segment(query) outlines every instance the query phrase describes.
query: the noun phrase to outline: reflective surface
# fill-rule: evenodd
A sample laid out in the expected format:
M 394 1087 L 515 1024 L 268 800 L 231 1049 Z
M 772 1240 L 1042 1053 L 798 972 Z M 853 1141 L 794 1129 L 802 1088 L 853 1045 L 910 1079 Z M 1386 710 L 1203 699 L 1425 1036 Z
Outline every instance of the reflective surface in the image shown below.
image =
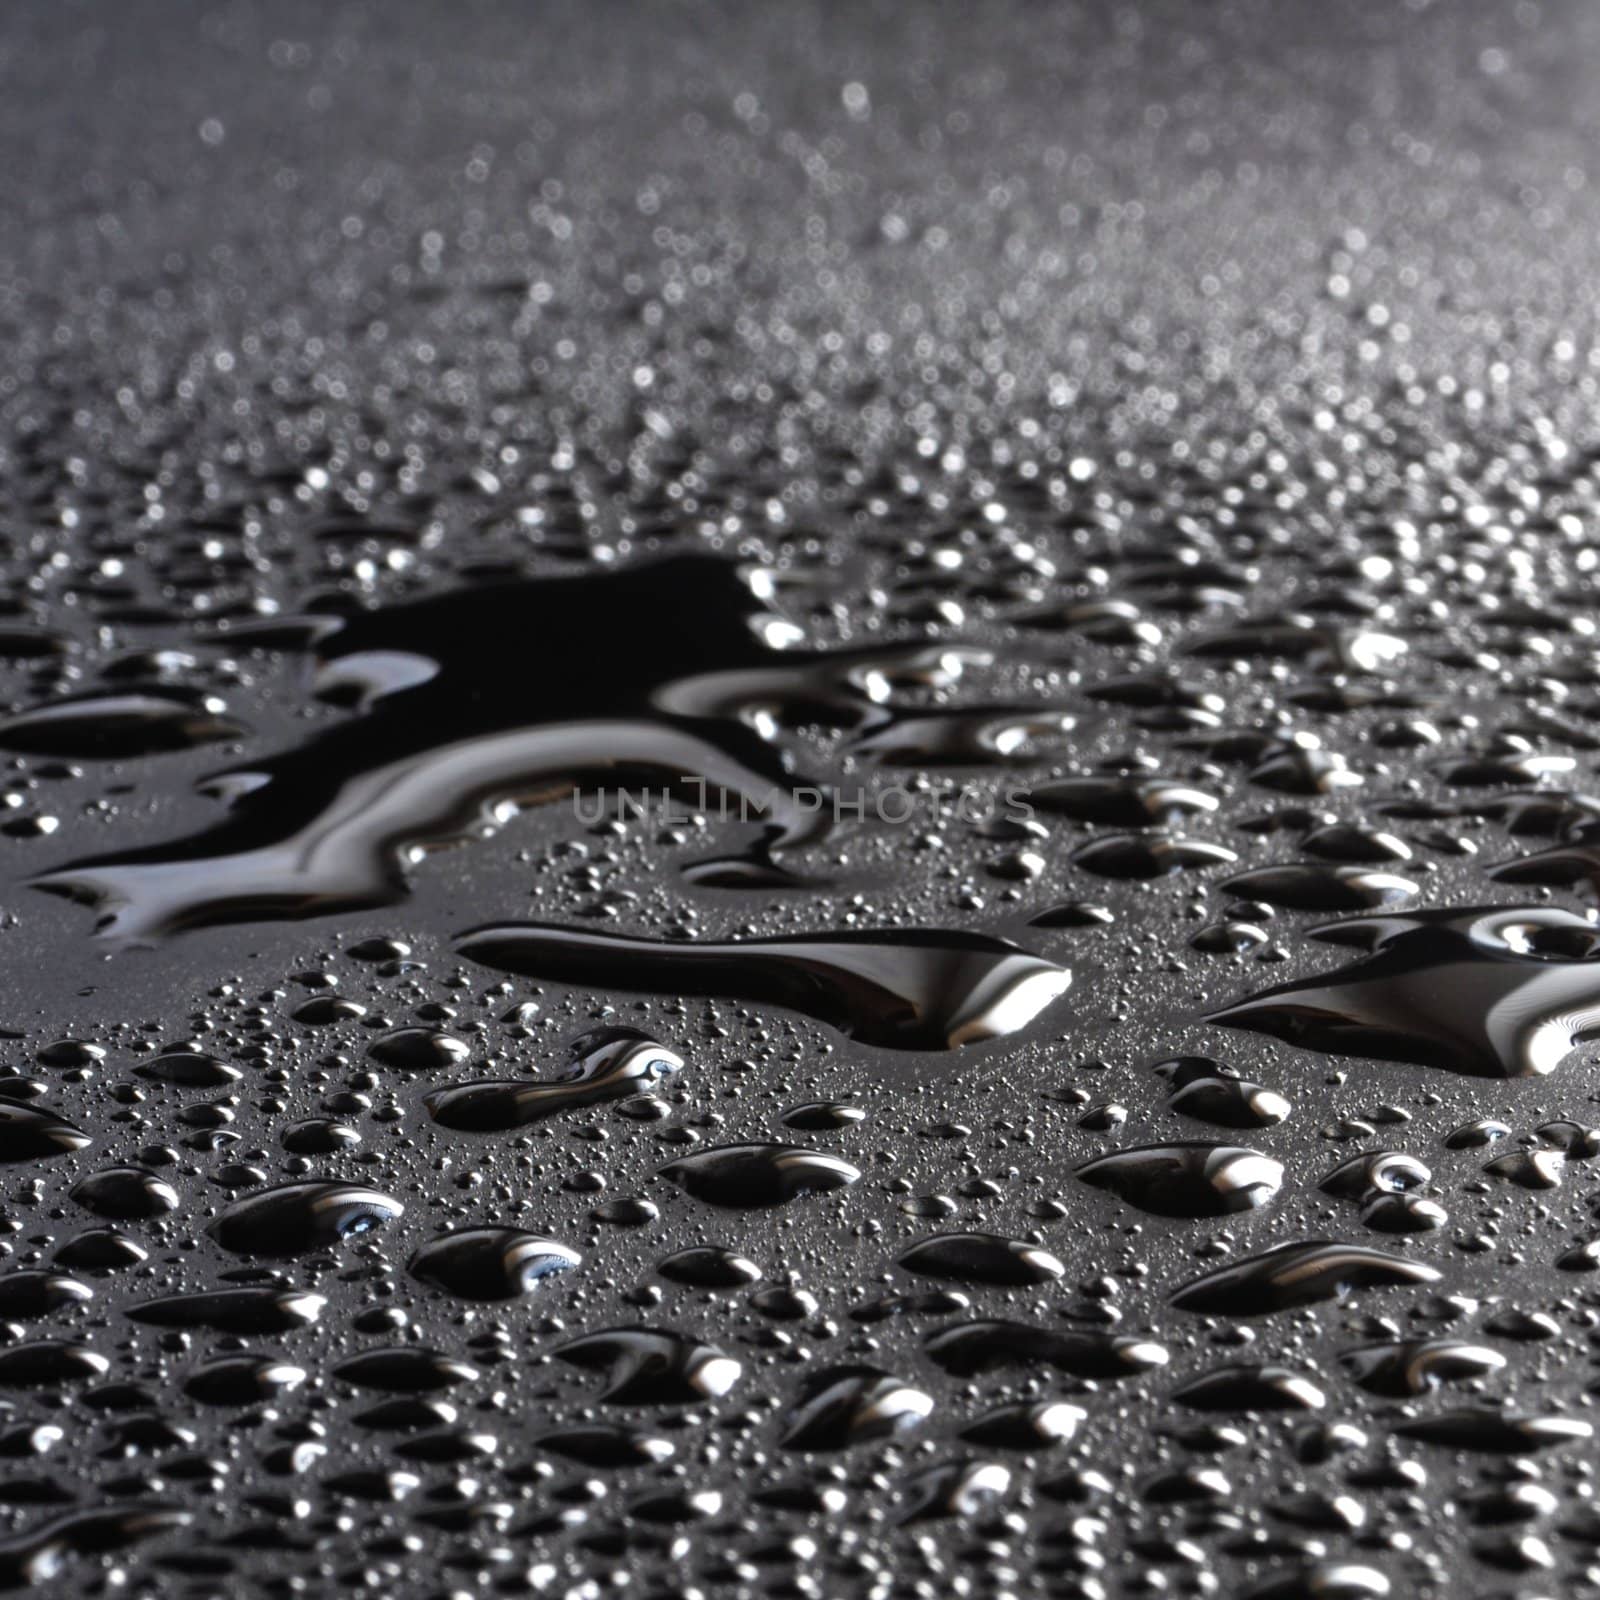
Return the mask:
M 0 1583 L 95 1595 L 946 1597 L 1540 1598 L 1600 1587 L 1593 1439 L 1600 682 L 1594 129 L 1598 12 L 1534 4 L 886 7 L 102 5 L 82 1 L 7 16 L 0 177 L 0 872 Z

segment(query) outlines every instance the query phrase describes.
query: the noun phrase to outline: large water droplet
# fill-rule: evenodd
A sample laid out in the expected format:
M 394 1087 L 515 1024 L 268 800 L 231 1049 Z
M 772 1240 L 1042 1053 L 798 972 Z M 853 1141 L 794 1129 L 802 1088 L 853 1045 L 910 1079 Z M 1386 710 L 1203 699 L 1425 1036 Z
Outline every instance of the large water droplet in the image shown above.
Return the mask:
M 1354 919 L 1312 930 L 1312 938 L 1368 949 L 1371 954 L 1327 978 L 1292 981 L 1211 1014 L 1215 1023 L 1262 1032 L 1298 1045 L 1342 1055 L 1373 1055 L 1481 1077 L 1524 1077 L 1550 1073 L 1600 1022 L 1600 930 L 1568 912 L 1527 908 L 1481 908 Z
M 398 1200 L 378 1190 L 336 1181 L 310 1181 L 284 1185 L 251 1194 L 229 1205 L 211 1226 L 210 1233 L 223 1248 L 237 1253 L 267 1257 L 287 1257 L 325 1248 L 367 1232 L 399 1216 L 405 1208 Z
M 807 1194 L 829 1192 L 855 1183 L 861 1175 L 857 1168 L 830 1153 L 777 1143 L 753 1143 L 712 1148 L 687 1155 L 660 1168 L 662 1174 L 700 1201 L 731 1209 L 753 1209 L 780 1206 Z
M 528 976 L 572 982 L 763 1000 L 792 1007 L 872 1045 L 909 1050 L 944 1050 L 982 1042 L 1020 1030 L 1068 988 L 1069 971 L 1005 941 L 976 934 L 911 928 L 894 932 L 849 932 L 724 942 L 675 942 L 581 932 L 553 925 L 523 924 L 479 929 L 459 941 L 461 954 L 490 966 Z
M 489 1301 L 511 1299 L 530 1292 L 542 1278 L 577 1267 L 582 1259 L 577 1252 L 554 1241 L 512 1228 L 484 1227 L 448 1233 L 426 1243 L 412 1257 L 408 1269 L 415 1278 L 464 1300 Z
M 1187 1218 L 1218 1216 L 1265 1206 L 1276 1196 L 1283 1182 L 1283 1165 L 1258 1151 L 1242 1147 L 1189 1143 L 1137 1147 L 1113 1152 L 1078 1167 L 1075 1174 L 1082 1182 L 1107 1190 L 1139 1208 L 1160 1215 Z

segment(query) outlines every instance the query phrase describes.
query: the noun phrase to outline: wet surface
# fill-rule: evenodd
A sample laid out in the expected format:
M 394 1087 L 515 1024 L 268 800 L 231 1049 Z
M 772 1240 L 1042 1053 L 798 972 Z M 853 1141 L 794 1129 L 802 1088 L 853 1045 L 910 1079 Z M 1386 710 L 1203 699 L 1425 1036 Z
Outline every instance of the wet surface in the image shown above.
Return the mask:
M 622 20 L 588 8 L 49 6 L 18 11 L 4 32 L 0 471 L 0 1585 L 92 1594 L 473 1595 L 1511 1597 L 1600 1593 L 1593 1454 L 1600 1166 L 1600 638 L 1596 638 L 1595 15 L 1580 7 L 1496 5 L 655 9 Z

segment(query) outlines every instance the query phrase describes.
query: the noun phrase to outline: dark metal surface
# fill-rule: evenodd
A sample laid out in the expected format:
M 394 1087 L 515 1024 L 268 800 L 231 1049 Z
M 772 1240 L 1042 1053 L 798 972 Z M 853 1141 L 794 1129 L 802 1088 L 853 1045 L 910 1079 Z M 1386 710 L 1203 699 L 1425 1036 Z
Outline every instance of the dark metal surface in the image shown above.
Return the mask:
M 0 18 L 0 623 L 4 1262 L 0 1275 L 0 1583 L 171 1595 L 1574 1596 L 1596 1588 L 1593 1417 L 1597 832 L 1595 11 L 1577 5 L 319 6 L 19 5 Z M 631 810 L 594 796 L 625 781 L 657 792 Z

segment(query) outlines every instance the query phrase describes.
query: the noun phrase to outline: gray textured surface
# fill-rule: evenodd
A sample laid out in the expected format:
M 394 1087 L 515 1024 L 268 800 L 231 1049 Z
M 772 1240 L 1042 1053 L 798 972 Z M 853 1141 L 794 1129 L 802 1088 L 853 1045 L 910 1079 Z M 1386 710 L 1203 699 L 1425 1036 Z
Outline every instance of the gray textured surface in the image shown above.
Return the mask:
M 1490 869 L 1552 843 L 1487 808 L 1529 786 L 1582 793 L 1595 770 L 1595 10 L 1579 4 L 1386 6 L 13 6 L 0 23 L 0 564 L 9 605 L 0 697 L 16 709 L 150 677 L 136 651 L 189 649 L 164 682 L 224 698 L 242 739 L 113 761 L 19 754 L 7 777 L 0 991 L 6 1062 L 94 1143 L 6 1169 L 7 1271 L 40 1269 L 98 1221 L 70 1191 L 89 1173 L 144 1160 L 178 1195 L 166 1217 L 117 1223 L 148 1255 L 121 1272 L 75 1271 L 94 1298 L 39 1310 L 0 1274 L 12 1345 L 71 1340 L 105 1365 L 29 1385 L 0 1349 L 9 1420 L 65 1438 L 15 1437 L 0 1488 L 11 1578 L 39 1525 L 76 1512 L 191 1513 L 121 1552 L 69 1554 L 63 1580 L 92 1592 L 653 1595 L 1579 1595 L 1593 1588 L 1592 1442 L 1497 1452 L 1481 1419 L 1455 1449 L 1407 1437 L 1409 1422 L 1467 1406 L 1586 1421 L 1595 1294 L 1556 1260 L 1591 1237 L 1594 1184 L 1584 1153 L 1485 1176 L 1483 1163 L 1593 1109 L 1592 1051 L 1539 1078 L 1478 1077 L 1486 986 L 1413 977 L 1398 1005 L 1413 1045 L 1334 1057 L 1206 1023 L 1205 1011 L 1354 959 L 1305 935 L 1350 905 L 1248 911 L 1267 939 L 1235 957 L 1189 945 L 1229 905 L 1229 873 L 1295 861 L 1321 814 L 1401 833 L 1417 905 L 1590 905 L 1582 882 L 1514 888 Z M 1040 701 L 1077 720 L 1039 759 L 956 769 L 974 790 L 1144 761 L 1220 802 L 1178 828 L 1240 858 L 1144 883 L 1099 876 L 1073 857 L 1107 827 L 1050 815 L 1033 877 L 972 827 L 849 830 L 800 860 L 827 888 L 700 888 L 680 870 L 749 831 L 647 819 L 596 835 L 551 805 L 410 868 L 398 903 L 298 922 L 239 920 L 128 949 L 92 937 L 89 911 L 29 887 L 33 875 L 198 834 L 221 813 L 196 784 L 360 719 L 315 697 L 307 652 L 238 648 L 225 632 L 261 612 L 331 614 L 687 550 L 781 567 L 780 606 L 819 650 L 948 641 L 997 653 L 944 698 L 968 707 Z M 622 933 L 719 938 L 914 925 L 1006 936 L 1073 970 L 1068 995 L 1018 1034 L 964 1053 L 872 1049 L 779 1006 L 510 979 L 456 957 L 463 928 L 526 918 Z M 204 1232 L 236 1195 L 311 1176 L 373 1186 L 405 1203 L 399 1220 L 273 1269 L 328 1299 L 314 1327 L 240 1334 L 135 1323 L 130 1308 L 252 1269 Z M 435 1126 L 422 1096 L 464 1077 L 542 1077 L 597 1020 L 645 1028 L 684 1059 L 655 1122 L 600 1105 L 501 1136 Z M 558 650 L 502 602 L 482 606 L 495 695 L 559 710 L 563 684 L 656 674 L 707 621 L 684 602 L 593 611 Z M 1171 1306 L 1178 1286 L 1233 1259 L 1310 1238 L 1395 1251 L 1441 1278 L 1242 1322 Z M 1152 1215 L 1071 1175 L 1108 1150 L 1179 1140 L 1255 1147 L 1285 1174 L 1270 1204 L 1218 1220 Z M 730 1394 L 685 1405 L 597 1405 L 598 1381 L 553 1354 L 578 1337 L 629 1324 L 716 1343 L 744 1368 Z M 861 1169 L 860 1182 L 758 1212 L 713 1207 L 658 1173 L 689 1150 L 770 1139 L 823 1149 Z M 582 1265 L 503 1305 L 469 1305 L 406 1272 L 412 1253 L 448 1228 L 515 1225 L 582 1252 Z M 1040 1361 L 964 1377 L 936 1359 L 950 1328 L 981 1318 L 1161 1343 L 1168 1364 L 1115 1382 Z M 453 1425 L 385 1432 L 339 1364 L 393 1341 L 471 1362 Z M 1425 1162 L 1444 1226 L 1396 1239 L 1317 1185 L 1341 1159 L 1380 1149 Z M 794 1433 L 810 1385 L 869 1365 L 931 1401 L 928 1420 L 887 1440 Z M 1287 1121 L 1242 1132 L 1175 1115 L 1157 1061 L 1213 1054 L 1290 1101 Z M 1031 1240 L 1064 1270 L 1025 1287 L 917 1278 L 895 1264 L 918 1241 L 963 1229 Z M 1504 1361 L 1412 1398 L 1363 1389 L 1347 1353 L 1398 1338 L 1456 1340 Z M 1504 1005 L 1557 1029 L 1591 1022 L 1587 931 L 1569 921 Z M 1235 1363 L 1282 1364 L 1324 1392 L 1315 1413 L 1188 1410 L 1173 1394 Z M 659 1465 L 583 1466 L 539 1442 L 554 1429 L 638 1428 L 675 1447 Z M 471 1063 L 404 1072 L 364 1059 L 374 1033 L 422 1020 L 465 1039 Z M 1053 1401 L 1083 1409 L 1074 1439 L 1022 1448 L 963 1433 L 995 1408 Z M 1286 794 L 1258 767 L 1294 735 L 1346 757 L 1362 786 Z M 289 1393 L 215 1405 L 194 1373 L 244 1350 L 303 1370 Z M 779 736 L 801 770 L 848 783 L 891 774 L 800 713 Z M 764 1284 L 706 1292 L 661 1275 L 663 1258 L 708 1243 L 753 1259 Z M 134 1069 L 184 1039 L 238 1067 L 229 1089 L 162 1087 Z M 1175 719 L 1098 689 L 1172 668 L 1194 689 Z M 296 1158 L 284 1131 L 329 1116 L 360 1134 L 350 1150 Z M 853 1100 L 864 1122 L 799 1132 L 783 1116 L 815 1100 Z M 390 976 L 347 952 L 377 936 L 406 941 L 422 969 Z M 1033 917 L 1080 900 L 1108 908 L 1109 926 L 1043 929 Z M 364 1017 L 297 1020 L 327 974 Z M 1130 609 L 1046 631 L 1029 613 L 1108 601 Z M 1508 1126 L 1495 1148 L 1447 1148 L 1450 1130 L 1485 1117 Z M 457 738 L 461 723 L 434 703 L 417 747 Z M 420 1459 L 410 1440 L 444 1432 L 461 1460 Z M 1382 743 L 1380 729 L 1421 719 L 1435 742 Z M 105 1051 L 85 1067 L 43 1049 L 67 1037 Z M 660 1214 L 626 1226 L 610 1208 L 638 1196 Z M 938 1472 L 979 1469 L 968 1504 Z M 1410 646 L 1379 662 L 1368 634 Z

